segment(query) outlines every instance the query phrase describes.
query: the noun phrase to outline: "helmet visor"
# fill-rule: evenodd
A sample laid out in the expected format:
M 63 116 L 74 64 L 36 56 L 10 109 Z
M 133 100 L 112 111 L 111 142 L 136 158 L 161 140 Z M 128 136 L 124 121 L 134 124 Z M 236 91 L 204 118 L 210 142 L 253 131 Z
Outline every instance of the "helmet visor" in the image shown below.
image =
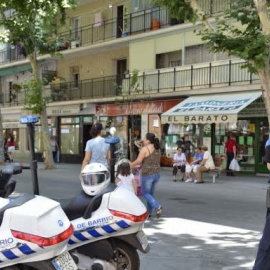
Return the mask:
M 105 173 L 96 173 L 92 174 L 83 174 L 82 177 L 82 183 L 87 186 L 95 186 L 100 184 L 106 181 L 106 177 Z

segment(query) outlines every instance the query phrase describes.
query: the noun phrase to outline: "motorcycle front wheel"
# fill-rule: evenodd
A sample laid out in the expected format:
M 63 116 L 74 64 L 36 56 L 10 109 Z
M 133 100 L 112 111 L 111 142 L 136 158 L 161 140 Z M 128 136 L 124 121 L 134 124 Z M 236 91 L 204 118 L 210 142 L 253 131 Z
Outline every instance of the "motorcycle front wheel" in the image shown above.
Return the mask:
M 133 247 L 123 242 L 119 241 L 118 241 L 114 247 L 115 258 L 114 259 L 117 264 L 117 270 L 139 270 L 140 268 L 140 261 L 139 256 L 136 249 Z

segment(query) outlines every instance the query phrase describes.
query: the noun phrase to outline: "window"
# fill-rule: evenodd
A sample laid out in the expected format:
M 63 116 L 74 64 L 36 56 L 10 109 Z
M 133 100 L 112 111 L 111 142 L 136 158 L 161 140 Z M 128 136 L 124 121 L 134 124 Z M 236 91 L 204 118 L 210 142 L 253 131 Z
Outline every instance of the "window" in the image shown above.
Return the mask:
M 73 82 L 73 86 L 75 87 L 78 87 L 79 86 L 80 74 L 79 66 L 75 66 L 70 68 L 71 80 Z
M 209 51 L 205 46 L 204 44 L 199 44 L 201 45 L 197 45 L 188 47 L 185 48 L 185 64 L 188 65 L 199 63 L 209 62 L 221 60 L 229 59 L 229 57 L 227 53 L 223 52 L 214 53 Z
M 161 54 L 157 54 L 156 57 L 156 67 L 157 69 L 171 67 L 181 66 L 182 64 L 182 51 L 180 50 L 178 51 L 170 52 Z
M 214 54 L 208 51 L 202 43 L 201 45 L 197 45 L 188 47 L 185 49 L 185 55 L 186 63 L 184 63 L 188 65 L 193 64 L 206 62 L 210 62 L 214 60 Z
M 79 154 L 79 126 L 80 118 L 78 117 L 70 117 L 66 118 L 62 118 L 61 120 L 60 131 L 61 151 L 62 154 L 66 154 L 75 155 Z
M 80 39 L 79 34 L 79 18 L 75 17 L 77 18 L 73 18 L 72 23 L 72 31 L 73 29 L 72 34 L 73 34 L 72 37 L 74 40 L 78 40 Z

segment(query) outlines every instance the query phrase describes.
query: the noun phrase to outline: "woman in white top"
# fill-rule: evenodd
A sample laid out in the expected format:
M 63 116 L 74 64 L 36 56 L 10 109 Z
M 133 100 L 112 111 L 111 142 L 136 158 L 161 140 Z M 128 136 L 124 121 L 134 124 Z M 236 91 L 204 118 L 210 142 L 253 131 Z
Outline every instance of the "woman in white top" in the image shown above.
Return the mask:
M 117 176 L 115 180 L 115 183 L 119 186 L 123 187 L 137 194 L 137 187 L 134 175 L 131 172 L 130 162 L 128 160 L 124 160 L 123 162 L 118 165 L 117 172 Z
M 202 173 L 206 171 L 208 171 L 212 169 L 215 169 L 215 165 L 212 157 L 209 151 L 207 146 L 202 146 L 202 150 L 204 154 L 203 159 L 201 163 L 201 166 L 197 168 L 196 177 L 194 183 L 198 184 L 200 183 L 204 183 L 203 179 L 202 178 Z
M 185 170 L 186 158 L 185 154 L 181 151 L 183 151 L 181 147 L 178 147 L 176 152 L 173 157 L 173 181 L 176 182 L 176 175 L 179 169 L 180 171 L 180 180 L 183 181 L 184 181 Z

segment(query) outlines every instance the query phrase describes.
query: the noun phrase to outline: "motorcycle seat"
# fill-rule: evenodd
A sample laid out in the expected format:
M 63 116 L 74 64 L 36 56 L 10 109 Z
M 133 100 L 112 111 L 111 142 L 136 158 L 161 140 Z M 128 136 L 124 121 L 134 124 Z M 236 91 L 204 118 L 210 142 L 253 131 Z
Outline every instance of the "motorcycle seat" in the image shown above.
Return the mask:
M 0 209 L 0 225 L 1 227 L 5 211 L 8 209 L 12 209 L 11 208 L 20 206 L 36 197 L 32 194 L 25 194 L 23 195 L 18 197 L 14 199 L 9 203 Z
M 99 194 L 95 196 L 91 196 L 87 195 L 83 190 L 79 194 L 72 198 L 68 199 L 53 199 L 57 201 L 58 201 L 69 219 L 69 220 L 73 220 L 79 218 L 83 216 L 85 218 L 90 218 L 92 212 L 98 209 L 100 205 L 102 200 L 102 196 L 107 193 L 111 192 L 117 187 L 113 184 L 111 184 Z M 87 215 L 84 214 L 87 212 Z M 90 213 L 90 217 L 88 217 L 89 215 Z

